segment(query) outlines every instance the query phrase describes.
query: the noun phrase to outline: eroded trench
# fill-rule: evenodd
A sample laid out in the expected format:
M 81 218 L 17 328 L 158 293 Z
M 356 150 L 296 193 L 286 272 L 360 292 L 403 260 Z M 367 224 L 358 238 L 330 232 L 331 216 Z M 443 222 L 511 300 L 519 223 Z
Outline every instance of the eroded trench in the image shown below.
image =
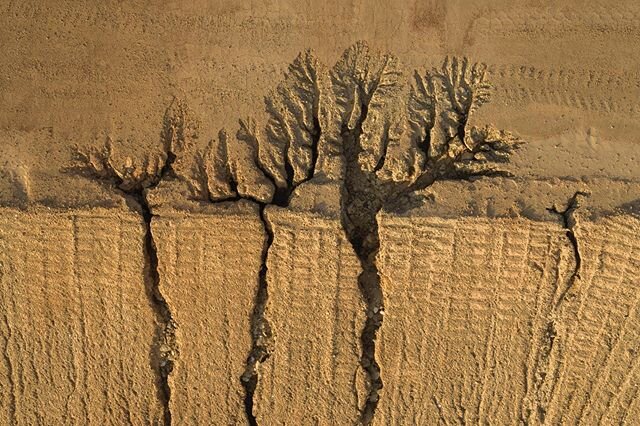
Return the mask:
M 378 231 L 377 214 L 383 206 L 383 200 L 375 176 L 365 172 L 358 163 L 358 157 L 361 151 L 360 140 L 362 133 L 362 126 L 368 116 L 368 105 L 365 101 L 360 107 L 362 114 L 353 130 L 344 125 L 341 134 L 345 149 L 344 153 L 346 164 L 342 195 L 341 215 L 343 228 L 360 262 L 362 271 L 358 279 L 358 284 L 367 307 L 366 318 L 360 339 L 362 348 L 361 365 L 367 375 L 369 388 L 367 398 L 361 412 L 361 423 L 367 425 L 371 423 L 379 400 L 379 391 L 384 387 L 375 354 L 375 344 L 377 332 L 382 324 L 384 312 L 384 300 L 376 260 L 380 245 Z
M 153 307 L 158 325 L 155 333 L 150 355 L 157 375 L 157 395 L 163 409 L 163 425 L 168 426 L 172 425 L 172 418 L 170 405 L 171 391 L 168 378 L 173 370 L 175 361 L 179 353 L 175 334 L 177 325 L 174 319 L 169 305 L 160 290 L 160 280 L 158 252 L 152 229 L 153 214 L 146 195 L 146 191 L 155 187 L 171 172 L 172 164 L 176 158 L 173 153 L 167 151 L 165 162 L 157 178 L 148 187 L 138 187 L 131 189 L 121 189 L 122 183 L 116 180 L 115 184 L 123 194 L 125 198 L 130 198 L 138 205 L 144 225 L 144 239 L 143 244 L 145 267 L 145 276 L 147 280 L 145 291 L 150 302 Z
M 143 194 L 137 197 L 142 210 L 142 215 L 145 225 L 144 247 L 146 263 L 148 270 L 147 275 L 150 280 L 150 284 L 147 288 L 148 295 L 155 309 L 159 324 L 154 339 L 155 343 L 152 347 L 152 359 L 156 359 L 158 374 L 158 397 L 163 407 L 164 425 L 170 426 L 172 422 L 170 405 L 171 391 L 168 379 L 174 367 L 174 362 L 178 352 L 175 334 L 176 326 L 170 307 L 160 292 L 160 276 L 158 266 L 158 254 L 151 226 L 153 215 Z
M 273 344 L 273 336 L 270 324 L 266 317 L 265 312 L 268 296 L 268 287 L 267 276 L 268 268 L 267 264 L 269 252 L 274 240 L 274 234 L 271 226 L 265 214 L 266 203 L 259 203 L 259 216 L 266 234 L 261 256 L 261 265 L 259 273 L 259 284 L 257 293 L 255 297 L 255 303 L 251 322 L 252 346 L 251 351 L 247 359 L 246 369 L 241 378 L 242 384 L 245 390 L 245 413 L 250 426 L 257 426 L 257 421 L 253 412 L 254 402 L 254 396 L 258 381 L 258 372 L 259 364 L 265 361 L 269 358 Z

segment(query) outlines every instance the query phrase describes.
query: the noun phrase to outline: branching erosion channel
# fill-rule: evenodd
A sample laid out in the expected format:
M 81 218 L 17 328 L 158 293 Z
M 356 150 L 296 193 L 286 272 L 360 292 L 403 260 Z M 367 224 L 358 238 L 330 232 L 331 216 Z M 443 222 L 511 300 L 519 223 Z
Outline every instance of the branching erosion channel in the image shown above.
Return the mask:
M 358 284 L 366 304 L 366 319 L 360 338 L 362 352 L 359 360 L 368 380 L 367 398 L 360 407 L 360 422 L 366 426 L 372 423 L 383 386 L 380 367 L 376 359 L 376 338 L 384 317 L 384 298 L 376 259 L 381 246 L 377 215 L 382 210 L 407 210 L 423 203 L 420 192 L 440 179 L 470 179 L 512 175 L 504 165 L 522 141 L 510 133 L 490 125 L 472 126 L 471 114 L 490 99 L 485 64 L 471 64 L 466 58 L 445 59 L 441 68 L 415 72 L 409 93 L 396 59 L 391 55 L 379 55 L 360 41 L 348 49 L 329 72 L 308 51 L 300 54 L 289 68 L 284 80 L 266 100 L 268 120 L 260 132 L 254 119 L 240 120 L 235 137 L 229 138 L 224 130 L 201 152 L 194 152 L 199 128 L 192 112 L 182 102 L 173 102 L 166 114 L 161 139 L 164 149 L 157 156 L 151 155 L 138 164 L 128 157 L 122 164 L 115 163 L 110 138 L 102 149 L 79 154 L 79 164 L 72 169 L 108 183 L 139 204 L 145 225 L 144 248 L 147 272 L 147 293 L 154 306 L 159 324 L 152 350 L 153 365 L 158 371 L 158 395 L 164 407 L 164 424 L 171 425 L 169 376 L 179 355 L 175 339 L 176 325 L 169 307 L 160 290 L 159 260 L 152 230 L 153 215 L 146 195 L 165 180 L 187 186 L 194 201 L 216 203 L 246 200 L 256 203 L 264 231 L 258 285 L 251 321 L 252 344 L 241 379 L 245 393 L 244 406 L 248 423 L 257 426 L 254 403 L 260 364 L 268 359 L 274 348 L 272 330 L 265 312 L 268 299 L 268 259 L 275 237 L 266 210 L 269 205 L 287 209 L 298 187 L 314 178 L 318 162 L 320 178 L 333 180 L 342 185 L 340 205 L 342 227 L 359 260 L 362 271 L 358 278 Z M 578 193 L 566 211 L 554 211 L 563 216 L 567 235 L 574 246 L 577 262 L 573 281 L 579 278 L 580 256 L 573 214 L 577 206 Z M 330 87 L 325 97 L 320 91 Z
M 163 180 L 176 178 L 173 168 L 176 157 L 173 149 L 175 130 L 166 119 L 162 138 L 164 151 L 156 157 L 156 161 L 146 160 L 144 166 L 139 168 L 120 165 L 115 162 L 110 139 L 102 149 L 76 153 L 76 163 L 69 170 L 103 182 L 113 187 L 126 198 L 133 199 L 139 206 L 141 215 L 145 226 L 143 243 L 146 283 L 145 290 L 157 316 L 158 325 L 150 351 L 153 367 L 157 373 L 157 388 L 158 398 L 163 408 L 163 422 L 165 426 L 170 426 L 172 422 L 170 403 L 171 394 L 168 377 L 173 370 L 178 353 L 175 332 L 177 327 L 168 304 L 160 292 L 160 276 L 158 266 L 158 253 L 152 230 L 153 215 L 146 194 L 160 184 Z

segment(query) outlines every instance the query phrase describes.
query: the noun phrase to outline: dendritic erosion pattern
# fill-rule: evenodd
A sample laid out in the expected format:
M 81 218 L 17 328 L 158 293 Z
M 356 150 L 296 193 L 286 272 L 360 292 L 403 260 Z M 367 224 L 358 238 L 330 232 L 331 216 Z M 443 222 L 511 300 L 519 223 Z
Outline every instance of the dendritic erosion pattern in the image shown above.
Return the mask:
M 259 204 L 262 212 L 268 204 L 288 207 L 299 186 L 311 181 L 321 185 L 335 183 L 341 188 L 340 207 L 343 228 L 360 260 L 362 268 L 359 283 L 368 311 L 361 338 L 363 351 L 361 363 L 367 374 L 369 394 L 362 407 L 362 423 L 369 424 L 373 418 L 383 381 L 375 356 L 376 333 L 383 320 L 384 302 L 376 261 L 379 246 L 377 214 L 382 208 L 403 209 L 420 202 L 419 191 L 440 179 L 470 179 L 481 176 L 509 176 L 509 157 L 522 141 L 507 131 L 474 121 L 474 113 L 490 100 L 491 87 L 486 79 L 486 66 L 461 58 L 446 58 L 439 67 L 407 72 L 393 55 L 375 51 L 362 41 L 347 49 L 333 67 L 324 66 L 311 51 L 301 52 L 290 65 L 281 83 L 265 97 L 266 119 L 262 124 L 250 117 L 240 119 L 235 130 L 222 129 L 203 148 L 197 118 L 183 100 L 174 100 L 166 113 L 160 137 L 163 149 L 142 159 L 116 158 L 111 139 L 101 148 L 88 152 L 78 152 L 74 170 L 113 184 L 125 193 L 136 194 L 147 208 L 146 193 L 150 190 L 169 190 L 192 200 L 211 203 L 247 199 Z M 266 280 L 262 278 L 254 315 L 254 345 L 243 380 L 247 393 L 247 415 L 253 424 L 252 401 L 259 363 L 268 358 L 273 343 L 264 308 L 268 293 Z M 266 262 L 271 236 L 265 242 L 262 277 L 266 275 Z M 266 231 L 270 234 L 270 227 L 262 213 Z

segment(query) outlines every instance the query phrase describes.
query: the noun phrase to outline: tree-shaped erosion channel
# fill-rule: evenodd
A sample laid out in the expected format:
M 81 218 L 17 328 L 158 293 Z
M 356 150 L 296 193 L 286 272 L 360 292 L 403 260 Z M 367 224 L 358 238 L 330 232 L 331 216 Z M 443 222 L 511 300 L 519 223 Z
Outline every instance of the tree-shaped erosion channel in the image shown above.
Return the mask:
M 446 58 L 441 66 L 407 72 L 393 55 L 379 53 L 360 42 L 348 48 L 333 67 L 324 66 L 309 50 L 300 54 L 289 67 L 282 82 L 265 98 L 266 121 L 243 117 L 235 130 L 223 129 L 206 143 L 196 117 L 183 100 L 174 100 L 167 111 L 159 137 L 161 150 L 142 159 L 132 159 L 114 152 L 120 143 L 108 140 L 102 148 L 80 153 L 72 169 L 110 185 L 135 205 L 146 223 L 145 249 L 152 291 L 149 297 L 159 316 L 154 362 L 167 423 L 210 418 L 216 424 L 236 423 L 265 424 L 327 424 L 372 424 L 383 390 L 385 371 L 378 365 L 376 339 L 385 315 L 385 298 L 378 265 L 380 242 L 378 218 L 382 211 L 407 211 L 423 204 L 423 191 L 437 181 L 509 176 L 508 158 L 521 141 L 508 132 L 475 121 L 474 113 L 489 100 L 490 90 L 484 66 L 461 58 Z

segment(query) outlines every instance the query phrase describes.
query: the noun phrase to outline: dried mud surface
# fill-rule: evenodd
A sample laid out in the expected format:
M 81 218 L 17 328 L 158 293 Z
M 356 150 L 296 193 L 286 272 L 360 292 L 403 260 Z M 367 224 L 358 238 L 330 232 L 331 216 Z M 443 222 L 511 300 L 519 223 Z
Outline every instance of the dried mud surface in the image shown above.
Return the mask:
M 640 106 L 639 6 L 637 2 L 462 0 L 243 3 L 220 0 L 101 2 L 0 1 L 0 352 L 0 424 L 232 424 L 237 425 L 328 424 L 632 424 L 640 415 L 640 286 Z

